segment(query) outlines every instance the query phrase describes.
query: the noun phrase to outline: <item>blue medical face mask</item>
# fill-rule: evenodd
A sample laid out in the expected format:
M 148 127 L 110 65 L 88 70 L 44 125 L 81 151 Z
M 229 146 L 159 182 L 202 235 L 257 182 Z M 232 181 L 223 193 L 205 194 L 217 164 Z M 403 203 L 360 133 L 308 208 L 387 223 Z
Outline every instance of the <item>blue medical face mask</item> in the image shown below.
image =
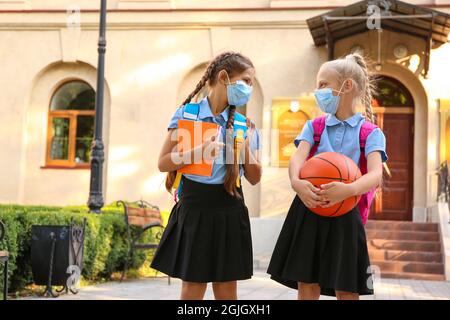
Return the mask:
M 229 105 L 237 106 L 241 106 L 247 104 L 251 97 L 253 87 L 241 80 L 237 80 L 236 82 L 232 84 L 227 74 L 228 81 L 227 88 L 227 96 Z
M 324 88 L 315 90 L 314 93 L 316 100 L 317 103 L 319 107 L 323 112 L 328 113 L 332 115 L 336 114 L 340 99 L 340 94 L 345 81 L 344 81 L 341 86 L 340 90 L 336 90 L 329 88 Z M 333 91 L 338 92 L 338 95 L 333 95 Z

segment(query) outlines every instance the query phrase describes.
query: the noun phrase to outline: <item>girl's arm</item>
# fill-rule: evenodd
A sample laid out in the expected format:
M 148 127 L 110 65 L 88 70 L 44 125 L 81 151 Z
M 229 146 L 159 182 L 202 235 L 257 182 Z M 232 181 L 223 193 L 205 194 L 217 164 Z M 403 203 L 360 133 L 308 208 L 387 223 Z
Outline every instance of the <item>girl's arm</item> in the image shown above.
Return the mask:
M 354 182 L 347 184 L 340 182 L 332 182 L 321 186 L 322 190 L 320 192 L 323 201 L 330 202 L 326 205 L 323 205 L 324 208 L 331 207 L 336 203 L 349 197 L 363 194 L 375 187 L 381 185 L 382 173 L 382 161 L 380 152 L 371 152 L 367 158 L 367 166 L 368 172 Z
M 292 156 L 291 156 L 289 164 L 289 176 L 291 183 L 291 184 L 297 180 L 300 180 L 299 177 L 300 170 L 304 164 L 309 153 L 311 149 L 311 148 L 310 144 L 306 141 L 304 140 L 300 141 L 300 142 L 298 147 Z
M 262 174 L 262 167 L 260 161 L 260 152 L 258 149 L 254 154 L 251 150 L 251 140 L 255 131 L 255 125 L 250 122 L 250 129 L 248 132 L 248 136 L 245 142 L 244 155 L 244 177 L 248 180 L 250 184 L 255 185 L 260 182 Z
M 253 153 L 248 146 L 245 149 L 244 175 L 245 177 L 252 185 L 254 185 L 260 182 L 262 174 L 262 167 L 260 163 L 260 154 L 258 150 L 254 155 Z
M 289 165 L 289 177 L 291 182 L 291 186 L 298 195 L 302 201 L 307 207 L 312 208 L 317 207 L 323 204 L 320 200 L 322 198 L 317 194 L 320 190 L 307 180 L 303 180 L 299 178 L 300 170 L 304 164 L 309 154 L 311 149 L 311 145 L 305 140 L 301 140 L 298 147 L 295 152 L 291 157 Z
M 203 150 L 210 150 L 211 152 L 207 153 L 209 159 L 213 159 L 219 155 L 219 148 L 223 147 L 223 143 L 218 141 L 217 140 L 217 136 L 212 137 L 201 145 L 192 149 L 185 151 L 177 151 L 177 129 L 173 128 L 169 130 L 160 153 L 158 163 L 158 167 L 161 172 L 168 172 L 177 170 L 185 165 L 194 163 L 194 161 L 203 155 Z
M 177 151 L 177 128 L 169 129 L 169 130 L 166 136 L 164 143 L 160 152 L 158 163 L 158 167 L 161 172 L 168 172 L 177 170 L 185 165 L 182 161 L 175 163 L 173 159 L 183 159 L 182 152 Z
M 365 193 L 369 191 L 374 187 L 381 185 L 382 175 L 382 161 L 380 152 L 372 152 L 368 154 L 367 161 L 367 168 L 368 172 L 360 178 L 350 184 L 352 190 L 351 195 L 360 195 Z

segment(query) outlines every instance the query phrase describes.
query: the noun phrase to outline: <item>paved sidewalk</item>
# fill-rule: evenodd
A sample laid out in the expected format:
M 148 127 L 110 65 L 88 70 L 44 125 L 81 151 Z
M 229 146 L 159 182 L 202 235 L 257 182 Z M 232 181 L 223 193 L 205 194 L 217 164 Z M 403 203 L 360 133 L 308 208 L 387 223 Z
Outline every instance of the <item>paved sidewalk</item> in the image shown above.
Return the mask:
M 167 285 L 167 278 L 158 278 L 156 279 L 148 279 L 124 281 L 123 283 L 115 282 L 110 282 L 93 286 L 83 287 L 77 295 L 70 294 L 61 296 L 56 300 L 92 300 L 115 299 L 122 300 L 130 299 L 141 300 L 178 299 L 181 286 L 181 281 L 177 279 L 172 279 L 171 285 Z M 371 296 L 363 296 L 360 298 L 364 300 L 407 299 L 441 299 L 450 300 L 450 282 L 408 280 L 400 279 L 381 279 L 375 281 L 375 295 Z M 270 279 L 268 275 L 262 271 L 256 271 L 251 280 L 241 281 L 238 284 L 238 298 L 243 299 L 254 300 L 258 299 L 265 300 L 289 300 L 296 299 L 297 295 L 296 291 L 281 285 Z M 213 299 L 213 295 L 211 285 L 209 285 L 205 297 L 207 299 Z M 333 297 L 321 296 L 322 300 L 336 299 Z M 37 297 L 30 297 L 29 299 L 42 299 Z

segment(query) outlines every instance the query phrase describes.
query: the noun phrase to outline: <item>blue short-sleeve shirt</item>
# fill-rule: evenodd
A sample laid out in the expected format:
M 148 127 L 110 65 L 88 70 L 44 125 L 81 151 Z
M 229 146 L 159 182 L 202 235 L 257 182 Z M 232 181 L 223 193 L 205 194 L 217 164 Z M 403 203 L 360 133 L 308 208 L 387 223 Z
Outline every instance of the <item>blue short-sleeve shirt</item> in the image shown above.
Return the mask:
M 225 152 L 225 148 L 221 148 L 221 154 L 214 160 L 213 165 L 212 173 L 210 177 L 201 176 L 189 174 L 183 174 L 185 177 L 197 182 L 208 184 L 220 184 L 224 183 L 226 171 Z M 221 141 L 225 141 L 226 131 L 225 127 L 228 120 L 228 114 L 229 106 L 223 112 L 216 116 L 212 114 L 207 97 L 204 97 L 199 103 L 200 105 L 198 119 L 200 121 L 215 123 L 220 125 L 221 132 L 219 137 Z M 168 129 L 174 128 L 178 128 L 178 120 L 183 119 L 184 106 L 180 106 L 175 112 L 168 125 Z M 253 134 L 250 144 L 251 151 L 254 152 L 261 149 L 261 138 L 259 130 L 257 128 Z M 244 175 L 244 169 L 243 165 L 240 165 L 240 176 Z
M 341 122 L 335 115 L 327 114 L 325 122 L 325 128 L 322 134 L 316 154 L 324 152 L 337 152 L 345 155 L 352 159 L 357 164 L 359 164 L 360 153 L 359 136 L 360 129 L 365 120 L 364 116 L 359 112 Z M 380 128 L 375 128 L 369 135 L 366 142 L 365 153 L 366 159 L 368 154 L 375 151 L 379 151 L 383 162 L 387 162 L 388 158 L 386 151 L 386 140 L 384 135 Z M 295 142 L 297 144 L 302 140 L 307 141 L 312 147 L 314 144 L 314 133 L 312 120 L 308 120 L 304 126 L 301 133 L 296 137 Z

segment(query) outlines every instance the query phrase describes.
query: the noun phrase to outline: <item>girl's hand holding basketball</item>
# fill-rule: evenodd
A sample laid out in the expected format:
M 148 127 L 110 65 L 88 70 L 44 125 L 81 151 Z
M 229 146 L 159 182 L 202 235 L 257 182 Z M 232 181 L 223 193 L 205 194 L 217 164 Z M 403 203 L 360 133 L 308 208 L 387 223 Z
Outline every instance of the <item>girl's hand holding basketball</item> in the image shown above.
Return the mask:
M 327 204 L 322 205 L 323 208 L 328 208 L 341 201 L 355 195 L 355 193 L 351 184 L 347 184 L 342 182 L 332 182 L 325 184 L 321 185 L 321 189 L 318 193 L 322 201 Z
M 321 198 L 318 193 L 320 189 L 315 187 L 312 183 L 307 180 L 299 179 L 294 179 L 292 182 L 292 187 L 302 201 L 308 208 L 312 208 L 316 207 L 321 206 L 322 202 L 321 203 Z

